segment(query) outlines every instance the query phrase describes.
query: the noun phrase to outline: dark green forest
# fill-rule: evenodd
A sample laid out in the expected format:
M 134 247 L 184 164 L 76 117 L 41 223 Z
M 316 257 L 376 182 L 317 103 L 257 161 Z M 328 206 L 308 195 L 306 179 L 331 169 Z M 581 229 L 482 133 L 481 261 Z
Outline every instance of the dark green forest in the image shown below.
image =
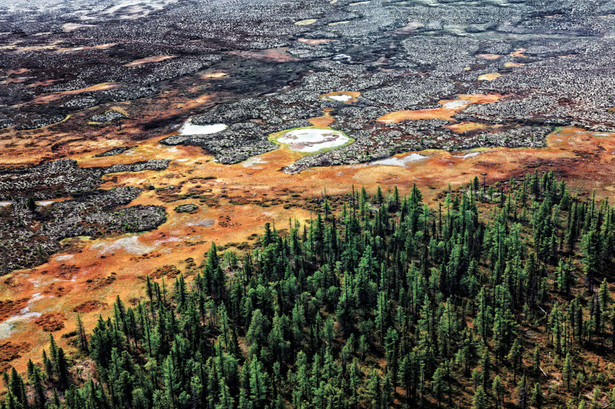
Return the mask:
M 417 186 L 402 197 L 398 190 L 354 191 L 334 201 L 323 194 L 313 220 L 305 225 L 293 221 L 282 231 L 267 223 L 257 245 L 245 252 L 220 251 L 212 244 L 197 274 L 169 281 L 148 279 L 142 301 L 132 306 L 117 298 L 111 318 L 100 317 L 95 329 L 87 331 L 79 321 L 73 352 L 60 348 L 52 337 L 40 363 L 29 362 L 27 374 L 7 373 L 3 376 L 7 391 L 0 409 L 80 408 L 192 408 L 227 409 L 443 407 L 502 408 L 592 408 L 615 404 L 615 306 L 610 295 L 615 244 L 615 210 L 607 201 L 574 194 L 551 173 L 536 173 L 487 187 L 476 178 L 465 187 L 447 192 L 435 206 L 427 207 Z

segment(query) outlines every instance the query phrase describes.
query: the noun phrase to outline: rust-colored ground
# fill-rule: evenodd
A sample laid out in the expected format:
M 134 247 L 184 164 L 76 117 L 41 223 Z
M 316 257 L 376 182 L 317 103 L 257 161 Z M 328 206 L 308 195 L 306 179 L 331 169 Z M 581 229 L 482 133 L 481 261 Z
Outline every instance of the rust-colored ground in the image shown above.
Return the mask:
M 76 238 L 67 240 L 65 250 L 37 268 L 13 272 L 0 280 L 0 322 L 23 312 L 24 307 L 41 315 L 18 323 L 0 342 L 0 366 L 12 365 L 24 372 L 28 359 L 40 360 L 41 351 L 47 344 L 49 331 L 53 331 L 61 346 L 68 347 L 68 340 L 61 336 L 75 330 L 77 313 L 81 315 L 87 328 L 92 328 L 100 314 L 108 314 L 117 294 L 130 304 L 143 295 L 144 277 L 149 274 L 171 282 L 180 271 L 189 276 L 195 272 L 211 242 L 241 251 L 251 245 L 265 222 L 274 222 L 278 229 L 287 228 L 290 219 L 305 220 L 311 218 L 309 202 L 326 188 L 328 195 L 342 194 L 362 185 L 373 191 L 379 185 L 386 189 L 398 186 L 403 195 L 415 183 L 422 188 L 428 203 L 450 185 L 454 188 L 485 172 L 488 182 L 521 176 L 527 172 L 553 170 L 566 179 L 571 187 L 586 192 L 596 188 L 599 196 L 612 195 L 615 188 L 612 182 L 615 175 L 615 139 L 612 134 L 593 133 L 569 127 L 550 135 L 545 149 L 518 149 L 496 148 L 457 153 L 435 150 L 419 152 L 426 158 L 403 166 L 373 165 L 366 164 L 309 169 L 299 174 L 286 174 L 280 170 L 297 160 L 302 155 L 282 148 L 235 165 L 224 165 L 214 162 L 197 147 L 169 147 L 158 143 L 163 136 L 144 139 L 134 148 L 120 155 L 96 158 L 94 155 L 123 144 L 141 130 L 139 120 L 128 118 L 121 130 L 111 125 L 91 128 L 87 139 L 75 139 L 74 133 L 54 132 L 57 128 L 28 132 L 29 137 L 42 136 L 35 146 L 16 145 L 1 148 L 10 153 L 2 161 L 14 164 L 33 163 L 45 158 L 52 141 L 61 142 L 53 153 L 76 159 L 81 167 L 106 166 L 158 158 L 171 160 L 168 170 L 106 175 L 102 188 L 122 186 L 139 186 L 146 190 L 132 203 L 165 206 L 169 220 L 153 232 L 98 239 Z M 391 121 L 423 119 L 427 116 L 449 118 L 469 103 L 490 103 L 504 97 L 500 95 L 461 95 L 455 100 L 440 101 L 442 107 L 435 110 L 403 111 L 386 118 Z M 172 113 L 185 112 L 211 102 L 211 96 L 201 95 L 187 101 L 171 90 L 165 96 Z M 175 206 L 188 203 L 198 205 L 198 211 L 191 213 L 176 213 Z M 148 108 L 141 106 L 146 116 L 161 108 L 161 102 Z M 114 104 L 132 114 L 132 104 Z M 317 121 L 331 121 L 330 112 Z M 469 101 L 463 104 L 445 105 L 459 100 Z M 478 125 L 458 124 L 459 128 Z
M 94 85 L 89 87 L 75 90 L 59 92 L 40 96 L 28 103 L 31 104 L 46 104 L 57 100 L 64 95 L 75 95 L 88 92 L 107 90 L 114 88 L 119 85 L 115 83 L 110 83 L 106 82 L 108 83 L 103 83 Z
M 453 116 L 460 112 L 468 106 L 472 104 L 478 104 L 493 103 L 505 97 L 499 94 L 471 94 L 469 95 L 458 95 L 457 100 L 442 100 L 438 102 L 443 107 L 431 109 L 411 110 L 396 111 L 386 114 L 378 119 L 379 122 L 388 123 L 398 123 L 403 121 L 412 120 L 445 119 L 453 122 Z

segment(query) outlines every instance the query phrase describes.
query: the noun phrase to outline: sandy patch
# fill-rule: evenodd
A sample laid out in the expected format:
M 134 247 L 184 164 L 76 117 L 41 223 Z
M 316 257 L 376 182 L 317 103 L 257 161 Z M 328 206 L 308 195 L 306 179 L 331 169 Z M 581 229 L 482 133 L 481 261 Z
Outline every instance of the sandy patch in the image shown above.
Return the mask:
M 496 60 L 502 57 L 501 55 L 493 54 L 479 54 L 475 56 L 480 59 L 489 60 Z
M 295 22 L 296 25 L 305 26 L 313 24 L 318 20 L 316 19 L 305 19 L 307 20 L 303 20 Z

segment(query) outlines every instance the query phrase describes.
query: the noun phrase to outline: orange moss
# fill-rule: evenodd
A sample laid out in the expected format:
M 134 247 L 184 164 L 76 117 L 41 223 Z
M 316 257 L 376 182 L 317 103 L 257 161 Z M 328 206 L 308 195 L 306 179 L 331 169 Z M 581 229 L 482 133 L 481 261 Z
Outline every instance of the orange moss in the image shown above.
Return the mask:
M 330 114 L 332 110 L 333 109 L 326 109 L 322 112 L 324 112 L 323 116 L 309 119 L 308 121 L 314 126 L 320 128 L 327 128 L 331 126 L 335 121 L 335 118 Z
M 473 122 L 459 122 L 461 123 L 456 123 L 444 126 L 447 128 L 457 133 L 464 133 L 476 130 L 491 128 L 500 128 L 502 125 L 489 125 L 481 123 Z
M 494 103 L 505 96 L 498 94 L 463 94 L 458 96 L 458 99 L 452 100 L 442 100 L 438 102 L 442 106 L 441 108 L 414 110 L 394 111 L 378 118 L 378 122 L 389 123 L 397 123 L 408 120 L 419 120 L 436 119 L 453 120 L 453 116 L 460 112 L 468 106 L 472 104 Z
M 273 222 L 282 230 L 291 219 L 306 220 L 312 215 L 303 205 L 307 199 L 321 194 L 325 187 L 330 195 L 347 193 L 354 186 L 364 186 L 372 191 L 379 185 L 386 189 L 398 186 L 402 194 L 407 193 L 415 182 L 423 191 L 428 204 L 450 184 L 454 188 L 485 172 L 488 182 L 522 176 L 529 169 L 554 170 L 566 178 L 570 188 L 588 190 L 596 187 L 598 196 L 611 195 L 615 189 L 612 185 L 615 168 L 615 140 L 612 136 L 573 128 L 566 128 L 547 137 L 547 148 L 516 149 L 502 148 L 475 151 L 468 155 L 437 150 L 421 151 L 426 158 L 405 167 L 396 166 L 352 165 L 309 169 L 299 174 L 287 174 L 279 170 L 295 161 L 302 155 L 285 149 L 279 149 L 259 156 L 259 167 L 215 163 L 197 147 L 166 147 L 158 143 L 161 137 L 147 140 L 126 154 L 95 159 L 92 154 L 106 151 L 110 146 L 101 143 L 94 152 L 72 155 L 81 166 L 103 166 L 158 158 L 171 160 L 169 169 L 159 172 L 152 171 L 106 175 L 102 187 L 139 186 L 146 190 L 130 204 L 164 206 L 170 218 L 158 229 L 135 236 L 110 237 L 93 240 L 76 238 L 67 240 L 65 250 L 40 267 L 9 273 L 0 283 L 4 319 L 17 313 L 37 294 L 43 294 L 30 304 L 31 310 L 45 314 L 65 314 L 64 328 L 58 330 L 56 338 L 66 348 L 69 342 L 60 336 L 75 329 L 75 316 L 79 311 L 86 326 L 92 329 L 100 313 L 106 316 L 117 294 L 128 302 L 143 296 L 143 277 L 157 271 L 169 279 L 178 272 L 170 268 L 159 270 L 163 266 L 172 266 L 190 276 L 213 241 L 220 245 L 246 246 L 250 236 L 261 233 L 264 222 Z M 48 335 L 36 323 L 25 321 L 5 342 L 28 346 L 9 361 L 20 371 L 24 371 L 28 359 L 40 357 L 41 349 L 47 345 Z M 496 101 L 503 96 L 491 95 L 460 95 L 458 99 L 474 103 L 486 103 Z M 200 207 L 194 214 L 174 212 L 176 206 L 190 203 Z M 7 304 L 7 300 L 20 300 L 17 305 Z
M 502 76 L 500 73 L 487 73 L 489 74 L 484 74 L 479 76 L 478 79 L 480 81 L 493 81 Z

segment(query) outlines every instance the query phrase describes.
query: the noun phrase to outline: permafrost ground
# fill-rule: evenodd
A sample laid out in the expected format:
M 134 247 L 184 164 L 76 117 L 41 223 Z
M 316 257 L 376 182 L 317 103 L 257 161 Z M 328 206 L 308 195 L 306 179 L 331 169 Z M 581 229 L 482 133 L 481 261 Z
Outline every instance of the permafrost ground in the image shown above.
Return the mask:
M 22 371 L 31 355 L 38 357 L 50 330 L 59 338 L 74 328 L 74 314 L 81 313 L 87 326 L 108 309 L 117 293 L 127 300 L 140 294 L 144 276 L 192 275 L 211 241 L 238 249 L 249 249 L 264 222 L 273 221 L 282 230 L 290 218 L 305 220 L 319 207 L 315 198 L 326 188 L 329 195 L 345 194 L 355 186 L 399 186 L 403 194 L 414 182 L 425 189 L 427 200 L 478 175 L 493 183 L 534 170 L 553 170 L 583 193 L 595 187 L 599 196 L 612 194 L 615 171 L 615 83 L 615 1 L 335 1 L 262 0 L 156 1 L 0 1 L 0 274 L 5 274 L 0 284 L 0 371 L 12 364 Z M 293 140 L 280 140 L 285 130 L 310 129 L 308 137 L 295 134 Z

